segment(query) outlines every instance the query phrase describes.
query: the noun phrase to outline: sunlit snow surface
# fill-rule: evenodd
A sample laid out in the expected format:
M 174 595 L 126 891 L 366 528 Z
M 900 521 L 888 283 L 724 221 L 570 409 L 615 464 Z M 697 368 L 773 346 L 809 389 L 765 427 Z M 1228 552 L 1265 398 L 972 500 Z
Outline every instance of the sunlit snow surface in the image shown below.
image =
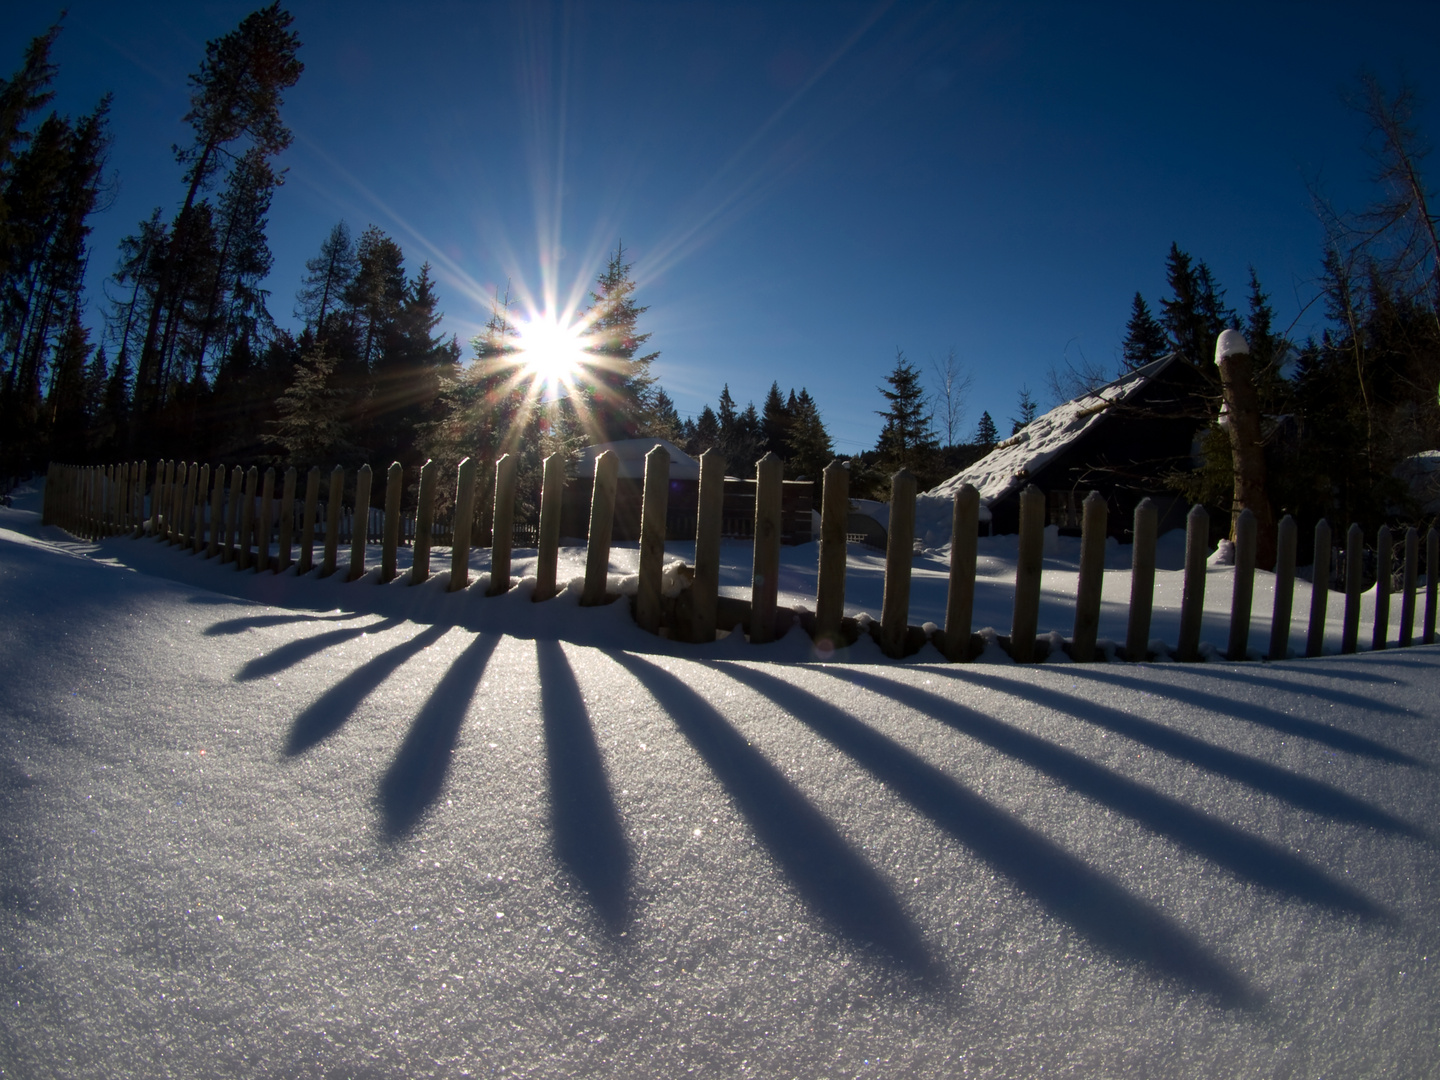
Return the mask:
M 943 665 L 933 651 L 893 664 L 867 643 L 824 665 L 797 631 L 764 648 L 731 637 L 703 648 L 666 643 L 636 630 L 624 603 L 581 610 L 575 590 L 535 605 L 526 586 L 486 600 L 480 554 L 471 591 L 249 575 L 146 541 L 75 542 L 36 523 L 33 496 L 0 513 L 0 732 L 0 1066 L 5 1076 L 879 1076 L 1432 1076 L 1440 1069 L 1436 707 L 1440 651 L 1428 648 L 1274 664 Z M 983 546 L 978 624 L 1007 629 L 1014 543 Z M 1072 553 L 1061 547 L 1047 563 L 1044 629 L 1068 632 Z M 943 619 L 943 556 L 919 558 L 913 622 Z M 1126 549 L 1113 549 L 1103 635 L 1123 637 Z M 1230 572 L 1211 571 L 1206 639 L 1223 644 Z M 878 612 L 878 555 L 851 577 L 851 609 Z M 814 547 L 787 553 L 792 603 L 813 590 Z M 1254 644 L 1263 650 L 1268 600 L 1257 598 Z M 1157 618 L 1154 636 L 1173 642 L 1173 613 Z M 744 594 L 743 547 L 728 586 Z M 616 550 L 616 574 L 633 567 L 633 548 Z

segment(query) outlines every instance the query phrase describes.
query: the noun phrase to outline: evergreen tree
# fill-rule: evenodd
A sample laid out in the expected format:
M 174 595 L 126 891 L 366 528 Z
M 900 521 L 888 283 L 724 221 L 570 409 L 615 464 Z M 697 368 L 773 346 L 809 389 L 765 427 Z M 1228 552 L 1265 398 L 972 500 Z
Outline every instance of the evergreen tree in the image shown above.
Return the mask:
M 362 234 L 356 248 L 356 272 L 343 295 L 360 341 L 360 358 L 365 368 L 378 376 L 383 374 L 376 369 L 384 366 L 384 357 L 406 296 L 407 281 L 400 247 L 379 228 L 371 224 Z
M 87 458 L 86 434 L 88 425 L 85 368 L 90 351 L 88 332 L 81 322 L 78 307 L 72 305 L 67 312 L 55 353 L 54 371 L 46 404 L 46 410 L 50 431 L 51 454 L 62 461 L 77 462 Z
M 1126 327 L 1126 334 L 1122 347 L 1122 359 L 1127 369 L 1133 370 L 1162 358 L 1170 352 L 1170 347 L 1163 327 L 1153 316 L 1141 294 L 1137 290 L 1132 301 L 1132 312 Z
M 355 250 L 347 224 L 342 221 L 335 225 L 322 243 L 319 254 L 305 263 L 306 272 L 297 299 L 295 315 L 304 320 L 307 327 L 313 330 L 317 338 L 325 339 L 327 321 L 339 306 L 358 270 Z
M 355 449 L 349 442 L 348 409 L 347 394 L 334 383 L 335 362 L 325 354 L 325 342 L 320 338 L 294 366 L 293 381 L 277 401 L 278 420 L 274 424 L 274 438 L 284 449 L 286 462 L 302 470 L 310 466 L 331 466 L 352 457 Z
M 975 439 L 976 444 L 988 451 L 998 442 L 998 429 L 987 410 L 982 415 L 978 423 Z
M 663 388 L 656 386 L 644 433 L 645 436 L 664 439 L 677 444 L 683 440 L 682 426 L 678 412 L 673 401 Z
M 789 430 L 786 455 L 790 470 L 797 478 L 804 477 L 818 484 L 822 479 L 823 470 L 833 458 L 833 444 L 820 415 L 817 404 L 803 387 L 796 398 Z
M 1012 419 L 1012 435 L 1017 433 L 1035 419 L 1038 407 L 1027 386 L 1022 386 L 1018 400 L 1018 415 Z
M 879 391 L 888 403 L 887 409 L 876 412 L 885 421 L 877 445 L 880 469 L 890 472 L 906 467 L 917 474 L 927 470 L 938 447 L 918 369 L 908 362 L 901 350 L 897 349 L 895 365 L 885 379 L 890 388 L 879 387 Z
M 780 391 L 777 382 L 773 382 L 763 406 L 761 425 L 763 442 L 763 452 L 772 452 L 783 458 L 787 457 L 789 452 L 789 432 L 793 419 L 792 413 Z
M 1163 324 L 1176 351 L 1218 379 L 1213 356 L 1216 339 L 1223 330 L 1236 324 L 1235 314 L 1224 305 L 1224 292 L 1203 260 L 1197 264 L 1173 242 L 1167 261 L 1167 279 L 1172 295 L 1170 299 L 1161 301 Z
M 732 472 L 738 467 L 743 470 L 737 474 L 742 476 L 753 475 L 754 465 L 765 453 L 764 445 L 763 424 L 752 400 L 736 417 L 735 430 L 735 438 L 732 452 L 727 453 L 726 457 Z
M 604 441 L 633 437 L 643 428 L 652 402 L 651 364 L 659 355 L 658 351 L 642 355 L 641 351 L 651 334 L 638 332 L 639 317 L 649 308 L 637 305 L 634 294 L 636 286 L 630 275 L 632 263 L 626 261 L 623 243 L 619 243 L 597 280 L 597 289 L 590 294 L 591 308 L 588 314 L 589 335 L 593 343 L 590 348 L 590 412 Z
M 719 420 L 714 410 L 708 404 L 703 407 L 699 416 L 693 423 L 694 430 L 687 439 L 686 446 L 687 453 L 697 457 L 706 451 L 719 446 L 721 441 Z
M 50 52 L 61 28 L 57 22 L 44 34 L 33 38 L 27 46 L 21 68 L 8 80 L 0 82 L 0 281 L 10 274 L 14 258 L 14 237 L 11 231 L 9 201 L 7 194 L 17 159 L 31 142 L 31 134 L 25 126 L 30 116 L 46 105 L 54 96 L 49 88 L 57 70 L 50 58 Z

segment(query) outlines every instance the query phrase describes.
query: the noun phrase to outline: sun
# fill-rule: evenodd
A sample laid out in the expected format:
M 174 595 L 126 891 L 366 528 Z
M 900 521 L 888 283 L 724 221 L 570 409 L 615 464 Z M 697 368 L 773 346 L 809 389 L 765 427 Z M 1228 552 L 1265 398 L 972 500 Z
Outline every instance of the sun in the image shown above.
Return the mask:
M 545 313 L 528 320 L 518 328 L 519 361 L 535 380 L 556 388 L 573 384 L 588 356 L 583 325 L 564 323 Z

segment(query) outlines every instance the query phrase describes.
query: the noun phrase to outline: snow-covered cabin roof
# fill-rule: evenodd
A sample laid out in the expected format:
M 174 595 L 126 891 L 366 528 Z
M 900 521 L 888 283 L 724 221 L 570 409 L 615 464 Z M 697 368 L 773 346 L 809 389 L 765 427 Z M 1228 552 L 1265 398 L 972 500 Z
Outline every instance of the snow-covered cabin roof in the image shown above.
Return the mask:
M 641 438 L 591 445 L 578 452 L 576 456 L 578 476 L 593 477 L 595 460 L 605 451 L 613 451 L 619 459 L 618 476 L 623 479 L 643 480 L 646 455 L 657 445 L 662 446 L 670 456 L 670 480 L 699 480 L 699 462 L 668 440 L 653 438 Z
M 1128 373 L 1103 387 L 1067 402 L 1038 417 L 1015 435 L 998 443 L 989 454 L 926 493 L 951 499 L 962 484 L 969 483 L 979 491 L 982 503 L 990 504 L 1013 493 L 1080 436 L 1105 420 L 1115 405 L 1129 398 L 1180 358 L 1174 353 Z

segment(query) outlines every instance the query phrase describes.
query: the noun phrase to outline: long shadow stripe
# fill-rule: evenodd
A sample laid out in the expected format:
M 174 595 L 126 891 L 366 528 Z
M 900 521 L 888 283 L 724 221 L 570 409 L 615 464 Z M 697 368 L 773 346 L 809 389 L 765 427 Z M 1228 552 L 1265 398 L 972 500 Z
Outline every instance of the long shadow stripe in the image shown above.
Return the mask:
M 304 752 L 338 730 L 346 722 L 363 700 L 412 657 L 445 634 L 451 628 L 436 624 L 367 661 L 333 685 L 294 719 L 284 750 L 286 755 L 291 756 Z
M 343 622 L 363 618 L 365 614 L 358 612 L 318 616 L 304 614 L 264 615 L 241 617 L 217 622 L 206 628 L 203 632 L 205 636 L 215 636 L 239 634 L 247 629 L 260 628 L 303 622 Z
M 733 728 L 720 713 L 680 679 L 656 665 L 630 654 L 608 653 L 649 691 L 718 779 L 755 834 L 810 907 L 839 935 L 889 958 L 913 975 L 939 975 L 919 931 L 882 877 L 844 839 L 831 823 L 760 753 Z
M 1076 753 L 929 692 L 894 680 L 848 669 L 821 668 L 821 672 L 844 683 L 858 685 L 920 712 L 1057 780 L 1073 790 L 1134 820 L 1138 823 L 1254 883 L 1316 903 L 1372 917 L 1384 916 L 1385 910 L 1359 892 L 1334 879 L 1286 849 L 1255 836 L 1093 762 Z
M 822 699 L 749 667 L 725 665 L 723 671 L 738 682 L 754 688 L 849 756 L 995 869 L 1011 879 L 1048 910 L 1114 956 L 1144 964 L 1178 982 L 1234 1006 L 1256 1004 L 1255 995 L 1241 979 L 1210 954 L 1186 930 L 1009 813 L 989 803 L 922 758 Z
M 348 628 L 338 629 L 293 640 L 268 653 L 254 658 L 242 666 L 236 677 L 237 681 L 251 681 L 272 675 L 295 665 L 310 657 L 342 643 L 367 634 L 384 632 L 401 624 L 405 619 L 392 617 L 381 621 Z
M 1398 834 L 1425 839 L 1425 831 L 1324 782 L 1314 780 L 1247 755 L 1220 747 L 1162 725 L 1089 700 L 1079 702 L 1072 696 L 998 673 L 993 667 L 981 674 L 936 667 L 932 673 L 995 691 L 1002 682 L 1006 693 L 1114 732 L 1167 755 L 1271 795 L 1300 808 Z
M 1080 664 L 1066 668 L 1066 675 L 1093 682 L 1125 686 L 1209 710 L 1228 717 L 1329 746 L 1334 749 L 1375 759 L 1427 769 L 1428 763 L 1369 738 L 1323 723 L 1289 715 L 1267 707 L 1247 702 L 1240 702 L 1188 687 L 1181 690 L 1152 681 L 1116 672 L 1087 670 Z M 1365 700 L 1354 695 L 1336 693 L 1338 702 L 1352 704 Z M 1399 712 L 1392 707 L 1364 705 Z
M 617 931 L 629 923 L 632 856 L 606 774 L 604 764 L 576 678 L 558 641 L 540 640 L 536 644 L 550 787 L 551 820 L 556 856 L 587 894 L 608 929 Z
M 410 832 L 441 791 L 461 727 L 489 659 L 500 639 L 495 635 L 479 635 L 454 661 L 418 713 L 394 760 L 380 782 L 378 795 L 384 832 L 389 839 L 398 839 Z

